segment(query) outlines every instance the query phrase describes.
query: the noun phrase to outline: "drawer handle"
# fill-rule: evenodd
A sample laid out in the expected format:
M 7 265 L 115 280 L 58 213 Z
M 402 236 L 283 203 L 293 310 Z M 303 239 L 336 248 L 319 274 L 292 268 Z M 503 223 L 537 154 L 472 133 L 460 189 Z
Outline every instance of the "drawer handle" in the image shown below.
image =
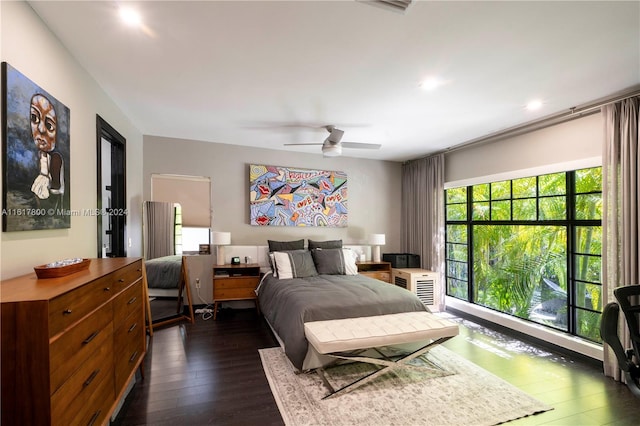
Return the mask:
M 67 308 L 67 310 L 66 308 L 63 312 L 64 315 L 68 315 L 72 313 L 72 309 Z
M 133 303 L 137 300 L 137 296 L 132 297 L 130 300 L 129 300 L 127 304 L 129 305 Z
M 139 351 L 135 351 L 132 355 L 129 360 L 129 362 L 133 362 L 137 358 L 138 352 Z
M 100 331 L 98 330 L 93 333 L 82 342 L 83 344 L 87 344 L 91 342 L 99 333 Z
M 137 326 L 137 323 L 135 323 L 129 328 L 128 332 L 132 332 Z
M 126 281 L 125 280 L 124 278 L 121 278 L 117 281 L 122 282 Z
M 101 410 L 97 410 L 93 415 L 87 425 L 87 426 L 91 426 L 95 423 L 99 416 L 101 412 Z
M 85 388 L 90 385 L 100 371 L 100 369 L 97 369 L 93 371 L 89 377 L 83 384 L 83 388 Z
M 105 292 L 109 292 L 110 291 L 110 287 L 106 287 L 102 290 Z

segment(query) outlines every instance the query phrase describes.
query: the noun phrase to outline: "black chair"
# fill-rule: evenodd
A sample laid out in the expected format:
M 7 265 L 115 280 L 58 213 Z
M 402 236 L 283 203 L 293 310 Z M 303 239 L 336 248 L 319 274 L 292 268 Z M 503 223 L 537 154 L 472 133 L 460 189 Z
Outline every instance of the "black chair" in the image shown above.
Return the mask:
M 619 303 L 613 302 L 607 304 L 603 311 L 601 320 L 600 333 L 601 337 L 612 349 L 618 361 L 620 368 L 624 373 L 627 385 L 631 391 L 636 397 L 640 398 L 640 324 L 639 320 L 640 310 L 640 285 L 632 285 L 630 286 L 620 287 L 614 290 L 614 294 Z M 618 335 L 618 320 L 620 308 L 623 311 L 630 334 L 632 348 L 625 350 Z

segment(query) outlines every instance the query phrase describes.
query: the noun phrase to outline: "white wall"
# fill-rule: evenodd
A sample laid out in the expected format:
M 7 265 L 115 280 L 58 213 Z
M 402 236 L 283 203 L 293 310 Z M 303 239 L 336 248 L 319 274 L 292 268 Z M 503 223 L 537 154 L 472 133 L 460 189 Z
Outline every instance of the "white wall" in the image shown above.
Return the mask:
M 140 209 L 142 198 L 142 135 L 88 73 L 77 62 L 34 12 L 28 4 L 23 2 L 3 1 L 0 5 L 0 48 L 1 58 L 69 107 L 71 128 L 70 135 L 70 192 L 71 210 L 93 209 L 97 206 L 96 114 L 101 116 L 127 139 L 127 202 L 130 214 L 127 218 L 127 236 L 132 238 L 132 247 L 127 249 L 129 256 L 141 256 L 141 216 Z M 70 229 L 11 232 L 4 232 L 0 235 L 1 273 L 2 278 L 8 278 L 33 271 L 33 266 L 69 257 L 97 257 L 97 218 L 93 216 L 72 216 Z
M 398 251 L 400 247 L 400 204 L 401 164 L 395 162 L 359 159 L 345 157 L 325 158 L 320 155 L 254 148 L 223 144 L 149 136 L 144 136 L 144 196 L 150 198 L 150 178 L 152 173 L 165 173 L 211 177 L 213 215 L 212 226 L 214 230 L 231 232 L 231 245 L 267 245 L 267 239 L 278 240 L 311 239 L 342 239 L 345 244 L 357 244 L 365 242 L 370 233 L 386 233 L 386 246 L 382 248 L 384 252 Z M 249 164 L 257 164 L 342 171 L 347 173 L 348 183 L 348 228 L 261 227 L 249 225 Z

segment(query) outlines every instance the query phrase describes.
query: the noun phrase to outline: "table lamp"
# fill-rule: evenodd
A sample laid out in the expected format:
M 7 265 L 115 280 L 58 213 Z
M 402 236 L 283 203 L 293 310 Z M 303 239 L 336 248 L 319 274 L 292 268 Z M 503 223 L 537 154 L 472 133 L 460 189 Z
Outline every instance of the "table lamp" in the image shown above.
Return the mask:
M 224 246 L 230 244 L 231 242 L 230 232 L 212 232 L 212 244 L 217 247 L 217 252 L 216 256 L 217 260 L 217 265 L 220 266 L 225 264 Z
M 369 238 L 369 243 L 373 246 L 372 251 L 372 260 L 375 262 L 380 262 L 381 260 L 380 250 L 380 246 L 385 245 L 385 234 L 371 234 Z

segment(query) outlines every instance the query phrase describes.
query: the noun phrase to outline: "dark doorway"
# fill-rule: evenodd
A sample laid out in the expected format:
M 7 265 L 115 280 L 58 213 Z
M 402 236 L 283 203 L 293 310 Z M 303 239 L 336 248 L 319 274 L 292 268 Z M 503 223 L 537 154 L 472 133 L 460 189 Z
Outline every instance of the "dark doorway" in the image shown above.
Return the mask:
M 97 257 L 126 257 L 126 246 L 125 237 L 127 208 L 126 203 L 126 139 L 109 124 L 97 115 L 97 202 L 98 212 L 97 216 L 98 232 Z

